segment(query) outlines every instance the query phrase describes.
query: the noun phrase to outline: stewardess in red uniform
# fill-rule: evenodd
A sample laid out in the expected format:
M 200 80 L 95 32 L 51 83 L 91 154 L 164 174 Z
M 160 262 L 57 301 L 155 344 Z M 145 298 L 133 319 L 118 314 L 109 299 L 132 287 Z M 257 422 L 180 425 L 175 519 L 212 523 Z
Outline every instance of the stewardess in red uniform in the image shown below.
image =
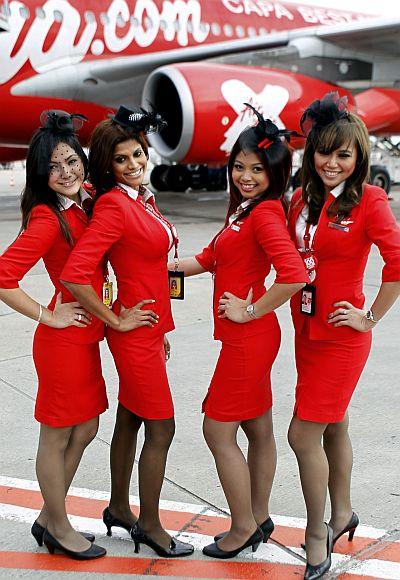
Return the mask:
M 292 313 L 295 330 L 296 365 L 298 373 L 294 414 L 289 430 L 289 442 L 297 457 L 307 513 L 306 543 L 307 563 L 305 578 L 309 580 L 322 577 L 331 566 L 331 551 L 336 540 L 348 531 L 350 541 L 359 522 L 350 500 L 350 483 L 353 457 L 348 431 L 348 406 L 371 349 L 372 330 L 394 303 L 400 293 L 400 229 L 390 209 L 386 193 L 378 187 L 368 185 L 370 143 L 367 130 L 360 118 L 346 109 L 346 99 L 340 99 L 337 93 L 330 93 L 323 98 L 312 103 L 303 114 L 301 125 L 307 136 L 302 169 L 302 189 L 294 193 L 289 214 L 289 230 L 309 273 L 310 283 L 292 299 Z M 372 305 L 366 308 L 362 281 L 372 243 L 377 245 L 384 261 L 381 286 Z M 331 519 L 328 527 L 323 523 L 328 481 L 331 506 Z
M 116 115 L 98 125 L 92 134 L 89 158 L 89 175 L 96 192 L 93 214 L 90 224 L 65 267 L 61 277 L 65 284 L 84 306 L 107 324 L 107 340 L 114 359 L 119 377 L 119 402 L 114 433 L 111 446 L 111 474 L 112 486 L 110 504 L 103 512 L 103 520 L 110 536 L 112 526 L 118 526 L 130 531 L 137 553 L 142 542 L 164 557 L 181 557 L 193 553 L 193 547 L 170 537 L 162 527 L 159 518 L 159 500 L 165 469 L 168 451 L 174 435 L 174 409 L 166 371 L 166 359 L 169 355 L 169 344 L 164 335 L 174 328 L 170 304 L 167 264 L 168 251 L 177 241 L 175 228 L 160 214 L 154 202 L 154 195 L 142 185 L 147 166 L 148 150 L 145 133 L 162 127 L 164 123 L 159 115 L 141 110 L 135 111 L 120 107 Z M 97 264 L 106 254 L 117 278 L 118 296 L 111 310 L 105 307 L 92 287 L 91 280 Z M 140 515 L 138 521 L 132 514 L 129 503 L 129 487 L 136 449 L 137 433 L 144 423 L 145 439 L 139 462 Z M 118 315 L 130 317 L 136 321 L 136 328 L 122 334 Z
M 270 373 L 280 345 L 280 329 L 274 309 L 284 303 L 307 282 L 307 275 L 301 259 L 288 234 L 282 198 L 291 174 L 291 151 L 285 139 L 291 135 L 291 131 L 282 131 L 255 111 L 259 124 L 243 131 L 234 145 L 228 161 L 230 200 L 224 227 L 200 254 L 182 260 L 180 266 L 187 277 L 210 270 L 214 278 L 213 312 L 215 325 L 214 338 L 222 342 L 220 354 L 203 407 L 205 415 L 203 429 L 206 441 L 214 457 L 219 477 L 230 509 L 232 521 L 230 530 L 215 537 L 215 542 L 202 549 L 205 555 L 217 558 L 232 558 L 251 545 L 254 552 L 260 543 L 268 540 L 275 526 L 269 516 L 269 499 L 276 466 L 276 450 L 272 424 L 272 399 Z M 237 433 L 240 426 L 248 439 L 247 461 L 237 443 Z M 275 283 L 266 291 L 265 280 L 272 266 L 276 269 Z
M 31 530 L 40 547 L 45 543 L 51 554 L 56 549 L 75 559 L 89 559 L 105 556 L 106 550 L 92 543 L 95 537 L 91 534 L 80 534 L 72 528 L 66 514 L 65 497 L 85 449 L 97 433 L 99 416 L 108 406 L 99 353 L 99 342 L 104 336 L 104 324 L 87 313 L 59 281 L 61 271 L 73 247 L 86 228 L 88 218 L 81 204 L 91 197 L 81 188 L 87 168 L 87 159 L 76 137 L 75 129 L 82 125 L 83 117 L 60 111 L 51 110 L 41 113 L 41 126 L 33 137 L 28 150 L 26 165 L 26 183 L 21 200 L 22 220 L 21 233 L 0 258 L 0 299 L 16 311 L 38 322 L 33 344 L 33 356 L 38 378 L 38 389 L 34 416 L 41 423 L 36 465 L 37 476 L 45 504 Z M 41 258 L 54 286 L 54 295 L 47 308 L 39 304 L 19 287 L 19 282 Z M 100 293 L 103 280 L 103 271 L 100 264 L 93 273 L 92 282 L 96 292 Z

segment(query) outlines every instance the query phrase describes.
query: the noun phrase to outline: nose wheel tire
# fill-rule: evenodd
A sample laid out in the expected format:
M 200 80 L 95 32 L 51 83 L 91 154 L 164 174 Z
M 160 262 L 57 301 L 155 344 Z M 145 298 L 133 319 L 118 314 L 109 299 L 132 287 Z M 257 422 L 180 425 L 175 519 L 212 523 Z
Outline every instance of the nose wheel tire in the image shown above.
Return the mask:
M 385 190 L 386 193 L 389 194 L 391 187 L 391 179 L 389 174 L 385 167 L 381 166 L 371 166 L 370 175 L 370 184 L 378 186 Z

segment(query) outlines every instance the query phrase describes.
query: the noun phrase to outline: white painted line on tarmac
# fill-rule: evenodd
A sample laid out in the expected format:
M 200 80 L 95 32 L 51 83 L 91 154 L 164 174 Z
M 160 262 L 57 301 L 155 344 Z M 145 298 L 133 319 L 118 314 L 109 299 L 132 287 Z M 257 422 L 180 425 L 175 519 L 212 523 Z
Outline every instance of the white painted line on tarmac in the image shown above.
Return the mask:
M 364 576 L 374 577 L 380 580 L 400 580 L 400 563 L 389 561 L 385 561 L 377 559 L 371 559 L 369 560 L 365 560 L 361 562 L 357 566 L 346 572 L 346 574 L 354 574 Z

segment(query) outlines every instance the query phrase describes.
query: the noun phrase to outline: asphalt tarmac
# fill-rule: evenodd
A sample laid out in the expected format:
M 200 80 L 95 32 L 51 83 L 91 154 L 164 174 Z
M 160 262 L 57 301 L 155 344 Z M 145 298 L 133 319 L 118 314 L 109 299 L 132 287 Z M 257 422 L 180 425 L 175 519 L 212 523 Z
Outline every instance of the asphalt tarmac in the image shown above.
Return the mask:
M 169 529 L 194 542 L 197 548 L 194 556 L 183 563 L 172 563 L 156 558 L 149 548 L 143 548 L 138 558 L 133 553 L 133 545 L 122 532 L 115 538 L 106 538 L 100 512 L 107 503 L 109 488 L 108 456 L 116 406 L 117 376 L 106 344 L 101 345 L 104 374 L 107 383 L 110 408 L 101 418 L 99 434 L 88 449 L 75 479 L 69 510 L 78 528 L 96 530 L 99 543 L 107 548 L 110 558 L 103 558 L 95 565 L 75 563 L 62 557 L 50 557 L 33 543 L 28 527 L 41 503 L 35 483 L 35 458 L 38 430 L 33 414 L 36 380 L 31 355 L 31 345 L 35 324 L 0 303 L 0 417 L 2 448 L 0 459 L 0 578 L 34 577 L 55 578 L 70 574 L 77 578 L 110 578 L 115 573 L 120 578 L 148 576 L 190 578 L 299 578 L 304 570 L 304 554 L 299 547 L 303 534 L 305 512 L 295 458 L 285 438 L 293 407 L 295 372 L 293 350 L 293 333 L 287 304 L 277 311 L 283 334 L 281 348 L 273 369 L 274 421 L 278 452 L 278 467 L 271 500 L 271 510 L 278 525 L 274 540 L 263 546 L 254 555 L 246 554 L 232 562 L 216 562 L 203 558 L 200 548 L 211 540 L 213 534 L 228 527 L 223 519 L 228 512 L 211 456 L 203 440 L 201 406 L 218 356 L 219 344 L 212 340 L 211 298 L 212 288 L 210 275 L 204 274 L 186 281 L 186 300 L 172 302 L 176 329 L 169 337 L 173 351 L 168 368 L 176 409 L 176 435 L 170 451 L 162 494 L 163 520 Z M 352 441 L 354 446 L 353 505 L 363 525 L 352 546 L 345 540 L 338 545 L 330 578 L 381 578 L 400 579 L 400 424 L 399 353 L 400 306 L 396 305 L 374 331 L 373 350 L 350 407 Z M 186 194 L 163 193 L 157 196 L 158 206 L 179 228 L 181 256 L 192 255 L 207 244 L 221 225 L 226 209 L 226 193 L 193 192 Z M 10 184 L 11 172 L 0 170 L 0 252 L 17 236 L 19 228 L 18 196 L 23 184 L 23 171 L 13 172 L 14 185 Z M 51 297 L 51 287 L 43 266 L 39 262 L 24 279 L 21 287 L 44 304 Z M 379 288 L 382 263 L 378 250 L 373 248 L 368 264 L 365 282 L 366 304 L 371 303 Z M 391 206 L 400 220 L 400 190 L 394 187 Z M 134 504 L 137 496 L 137 472 L 135 468 L 131 488 Z

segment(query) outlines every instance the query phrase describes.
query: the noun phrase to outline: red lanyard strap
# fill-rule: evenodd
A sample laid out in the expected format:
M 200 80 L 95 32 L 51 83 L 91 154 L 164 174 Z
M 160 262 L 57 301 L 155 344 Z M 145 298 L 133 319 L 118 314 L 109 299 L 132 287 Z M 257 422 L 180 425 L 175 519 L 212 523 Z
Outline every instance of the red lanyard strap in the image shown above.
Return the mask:
M 149 200 L 145 202 L 142 198 L 138 198 L 139 202 L 145 207 L 145 209 L 151 213 L 164 224 L 168 227 L 171 233 L 175 250 L 174 253 L 174 259 L 175 261 L 179 260 L 178 255 L 178 251 L 179 239 L 176 227 L 167 220 L 156 208 Z
M 310 223 L 307 223 L 306 226 L 305 232 L 303 238 L 305 249 L 306 252 L 311 252 L 313 251 L 312 246 L 312 244 L 310 244 L 311 235 L 310 234 Z

